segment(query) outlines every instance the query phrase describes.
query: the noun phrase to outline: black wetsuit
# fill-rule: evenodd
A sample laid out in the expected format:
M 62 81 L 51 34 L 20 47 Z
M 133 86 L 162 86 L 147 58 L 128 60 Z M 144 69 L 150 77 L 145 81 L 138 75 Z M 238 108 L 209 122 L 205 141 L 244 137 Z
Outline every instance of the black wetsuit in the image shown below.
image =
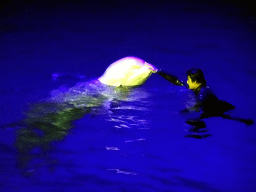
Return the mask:
M 203 113 L 200 117 L 201 118 L 205 118 L 215 116 L 220 116 L 225 112 L 227 111 L 235 108 L 234 106 L 224 101 L 219 100 L 213 92 L 205 85 L 200 85 L 200 86 L 192 91 L 196 94 L 195 95 L 197 100 L 197 103 L 192 108 L 183 110 L 183 112 L 189 111 L 192 109 L 199 111 L 200 109 L 204 112 Z M 179 81 L 178 78 L 172 75 L 163 72 L 158 70 L 157 74 L 158 74 L 167 80 L 176 85 L 182 86 L 186 86 L 183 82 Z
M 210 88 L 205 85 L 203 86 L 199 86 L 197 89 L 193 90 L 195 94 L 197 99 L 197 103 L 194 107 L 202 108 L 203 114 L 201 114 L 200 118 L 206 118 L 214 116 L 222 116 L 223 113 L 227 111 L 235 108 L 234 106 L 224 101 L 218 99 L 216 95 L 210 90 Z

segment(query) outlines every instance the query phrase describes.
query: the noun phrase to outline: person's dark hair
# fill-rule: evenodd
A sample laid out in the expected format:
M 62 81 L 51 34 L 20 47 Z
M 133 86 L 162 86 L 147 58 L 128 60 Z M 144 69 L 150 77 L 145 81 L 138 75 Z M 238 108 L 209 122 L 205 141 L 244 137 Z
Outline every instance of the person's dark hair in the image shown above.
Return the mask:
M 206 84 L 206 80 L 204 79 L 204 75 L 202 71 L 202 70 L 194 68 L 191 69 L 187 71 L 187 76 L 189 76 L 193 82 L 196 81 L 197 83 L 201 83 L 204 87 Z

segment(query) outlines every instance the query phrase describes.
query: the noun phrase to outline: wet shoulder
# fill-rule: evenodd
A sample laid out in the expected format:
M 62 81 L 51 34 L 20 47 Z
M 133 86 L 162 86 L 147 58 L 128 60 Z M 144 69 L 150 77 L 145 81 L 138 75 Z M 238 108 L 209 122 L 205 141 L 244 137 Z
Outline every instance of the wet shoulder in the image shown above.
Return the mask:
M 199 92 L 199 98 L 201 101 L 210 100 L 208 99 L 213 100 L 218 100 L 217 97 L 208 86 L 203 86 Z

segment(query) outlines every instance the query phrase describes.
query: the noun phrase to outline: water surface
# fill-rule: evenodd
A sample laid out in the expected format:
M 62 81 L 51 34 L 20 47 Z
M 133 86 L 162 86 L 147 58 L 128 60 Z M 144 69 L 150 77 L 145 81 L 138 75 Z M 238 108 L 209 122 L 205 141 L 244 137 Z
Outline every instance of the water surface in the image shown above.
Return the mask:
M 68 2 L 61 4 L 20 4 L 20 11 L 16 11 L 15 6 L 4 9 L 0 39 L 1 82 L 0 87 L 1 125 L 19 122 L 0 129 L 0 143 L 1 157 L 0 161 L 1 177 L 0 187 L 2 191 L 192 191 L 255 191 L 255 125 L 248 126 L 240 122 L 215 117 L 206 119 L 207 132 L 199 133 L 208 137 L 200 139 L 185 136 L 192 134 L 188 129 L 192 128 L 184 122 L 188 119 L 195 117 L 199 114 L 181 115 L 179 111 L 192 104 L 190 91 L 183 87 L 174 86 L 156 74 L 152 75 L 143 86 L 132 89 L 117 89 L 100 85 L 93 81 L 102 75 L 109 64 L 125 56 L 137 56 L 165 71 L 176 75 L 182 80 L 186 81 L 185 72 L 192 67 L 202 68 L 208 84 L 220 99 L 229 102 L 237 108 L 228 113 L 235 117 L 255 120 L 255 91 L 253 82 L 255 81 L 255 18 L 242 9 L 229 4 L 212 3 L 202 4 L 182 1 L 181 3 L 155 2 L 145 2 L 141 1 L 134 6 L 128 3 L 121 4 L 114 1 L 111 5 L 101 3 L 73 4 Z

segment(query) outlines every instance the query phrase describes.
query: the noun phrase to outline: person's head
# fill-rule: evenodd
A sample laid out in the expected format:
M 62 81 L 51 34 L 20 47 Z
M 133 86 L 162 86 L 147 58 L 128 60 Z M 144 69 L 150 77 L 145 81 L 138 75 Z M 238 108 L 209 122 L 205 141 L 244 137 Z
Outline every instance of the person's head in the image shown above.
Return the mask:
M 199 69 L 194 68 L 187 71 L 187 76 L 188 78 L 187 83 L 189 87 L 189 89 L 195 89 L 201 85 L 205 86 L 206 84 L 206 80 L 204 78 L 203 72 Z

